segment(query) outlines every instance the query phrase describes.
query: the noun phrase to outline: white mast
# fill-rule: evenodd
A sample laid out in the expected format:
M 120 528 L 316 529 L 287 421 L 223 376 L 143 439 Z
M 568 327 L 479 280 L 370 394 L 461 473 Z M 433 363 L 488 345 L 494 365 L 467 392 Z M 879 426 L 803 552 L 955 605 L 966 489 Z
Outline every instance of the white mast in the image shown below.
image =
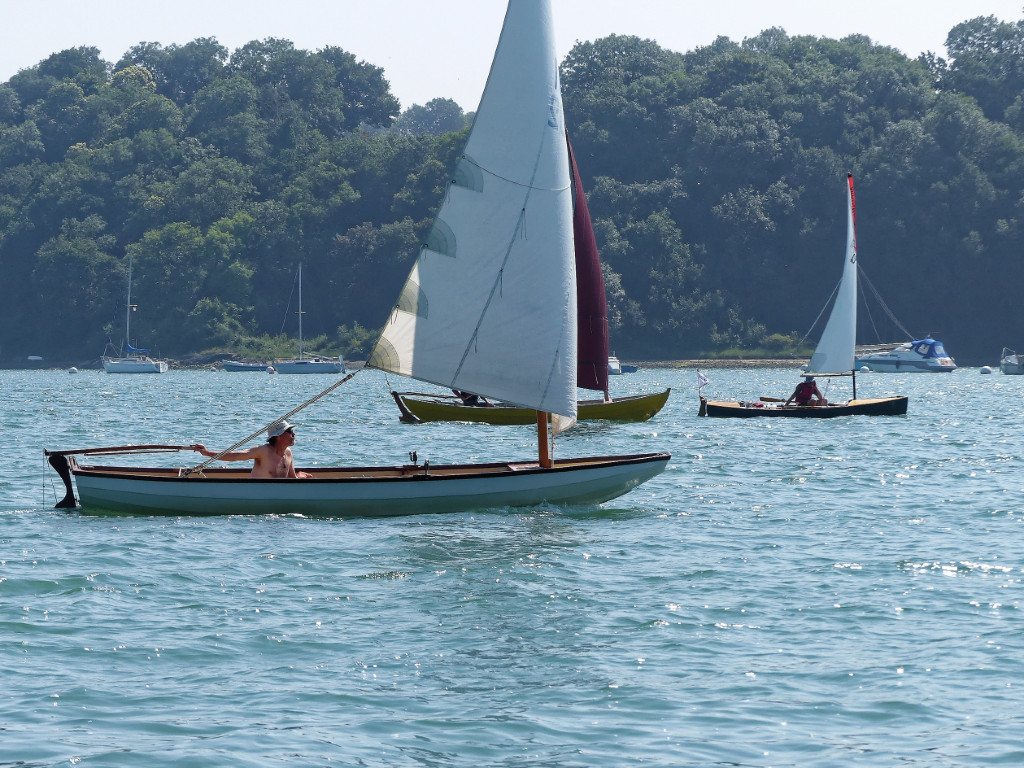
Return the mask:
M 128 348 L 131 346 L 130 341 L 130 317 L 134 307 L 131 302 L 132 273 L 133 259 L 133 255 L 129 252 L 129 265 L 127 287 L 126 314 L 125 347 L 124 353 L 130 357 L 130 352 Z
M 303 359 L 303 337 L 302 318 L 303 314 L 302 307 L 302 263 L 300 262 L 298 270 L 298 328 L 299 350 L 299 360 Z

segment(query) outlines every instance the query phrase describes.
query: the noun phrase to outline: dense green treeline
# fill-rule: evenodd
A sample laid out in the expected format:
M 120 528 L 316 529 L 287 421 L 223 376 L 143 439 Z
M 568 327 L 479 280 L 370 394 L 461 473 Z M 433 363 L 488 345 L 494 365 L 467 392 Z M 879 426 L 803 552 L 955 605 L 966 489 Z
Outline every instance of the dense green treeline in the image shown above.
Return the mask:
M 913 60 L 858 35 L 842 40 L 790 36 L 775 28 L 739 44 L 724 38 L 682 55 L 641 39 L 615 36 L 576 45 L 562 64 L 566 112 L 605 263 L 614 348 L 628 357 L 676 358 L 729 348 L 785 348 L 809 330 L 836 283 L 845 233 L 844 181 L 847 170 L 856 175 L 860 264 L 910 333 L 935 332 L 961 360 L 992 359 L 1003 345 L 1024 345 L 1024 320 L 1015 311 L 1024 232 L 1024 24 L 979 17 L 955 27 L 947 40 L 947 57 Z M 174 357 L 213 348 L 257 355 L 284 351 L 284 337 L 295 333 L 295 270 L 303 263 L 304 330 L 322 350 L 358 357 L 393 304 L 465 138 L 462 109 L 445 98 L 402 111 L 380 69 L 334 47 L 311 53 L 271 38 L 229 52 L 210 38 L 177 47 L 142 43 L 111 66 L 92 47 L 61 51 L 0 85 L 0 363 L 15 364 L 29 354 L 76 361 L 99 355 L 107 336 L 122 337 L 128 261 L 133 260 L 132 342 Z M 904 339 L 877 304 L 868 303 L 860 336 L 863 342 Z

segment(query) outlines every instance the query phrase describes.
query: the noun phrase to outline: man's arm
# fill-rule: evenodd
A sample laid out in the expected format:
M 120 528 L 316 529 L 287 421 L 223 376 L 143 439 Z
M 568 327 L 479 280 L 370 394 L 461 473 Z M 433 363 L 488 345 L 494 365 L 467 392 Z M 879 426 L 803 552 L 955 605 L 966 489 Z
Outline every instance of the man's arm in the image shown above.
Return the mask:
M 312 478 L 310 473 L 296 471 L 294 464 L 294 458 L 290 448 L 288 449 L 287 456 L 287 469 L 286 478 L 302 479 Z
M 230 461 L 238 461 L 251 460 L 257 457 L 259 451 L 262 446 L 258 446 L 242 451 L 235 451 L 226 453 L 218 457 L 219 460 Z M 204 456 L 209 457 L 217 456 L 217 452 L 206 448 L 204 444 L 193 444 L 192 449 Z

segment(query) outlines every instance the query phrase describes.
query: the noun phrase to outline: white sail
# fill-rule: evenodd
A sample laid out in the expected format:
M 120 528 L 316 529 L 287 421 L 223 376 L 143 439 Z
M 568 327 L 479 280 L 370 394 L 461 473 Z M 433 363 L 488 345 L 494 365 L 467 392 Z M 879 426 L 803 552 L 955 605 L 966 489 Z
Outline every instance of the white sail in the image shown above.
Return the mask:
M 576 305 L 570 178 L 550 0 L 518 0 L 510 1 L 487 83 L 463 154 L 447 188 L 445 199 L 398 301 L 368 361 L 368 365 L 416 379 L 570 417 L 576 414 Z
M 857 251 L 855 224 L 855 201 L 852 175 L 848 175 L 848 202 L 847 243 L 842 276 L 831 313 L 818 344 L 808 366 L 807 374 L 825 374 L 848 373 L 853 372 L 856 337 Z

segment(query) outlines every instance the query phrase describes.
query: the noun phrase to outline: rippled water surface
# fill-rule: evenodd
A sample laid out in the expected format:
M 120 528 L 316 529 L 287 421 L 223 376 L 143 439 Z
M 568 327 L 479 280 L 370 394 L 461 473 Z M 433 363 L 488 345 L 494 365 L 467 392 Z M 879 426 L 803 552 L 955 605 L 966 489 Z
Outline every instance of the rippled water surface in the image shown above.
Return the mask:
M 1024 378 L 961 369 L 950 375 L 866 374 L 857 380 L 861 396 L 910 395 L 909 416 L 822 420 L 698 419 L 694 371 L 654 369 L 613 379 L 615 395 L 672 386 L 667 408 L 648 424 L 583 424 L 558 440 L 556 456 L 670 451 L 668 471 L 627 496 L 598 507 L 482 511 L 470 514 L 374 519 L 96 517 L 53 509 L 59 481 L 45 466 L 42 449 L 147 443 L 230 445 L 323 389 L 332 378 L 172 371 L 162 376 L 112 376 L 99 372 L 3 371 L 0 528 L 0 767 L 27 766 L 1018 766 L 1024 764 L 1020 713 L 1024 695 L 1024 617 L 1020 614 L 1024 565 Z M 299 465 L 403 463 L 412 449 L 432 463 L 529 457 L 534 439 L 528 428 L 469 425 L 400 425 L 383 374 L 367 371 L 297 416 Z M 796 381 L 795 370 L 708 370 L 712 397 L 786 396 Z M 844 384 L 836 381 L 827 397 L 843 399 Z M 155 460 L 189 463 L 194 453 Z

